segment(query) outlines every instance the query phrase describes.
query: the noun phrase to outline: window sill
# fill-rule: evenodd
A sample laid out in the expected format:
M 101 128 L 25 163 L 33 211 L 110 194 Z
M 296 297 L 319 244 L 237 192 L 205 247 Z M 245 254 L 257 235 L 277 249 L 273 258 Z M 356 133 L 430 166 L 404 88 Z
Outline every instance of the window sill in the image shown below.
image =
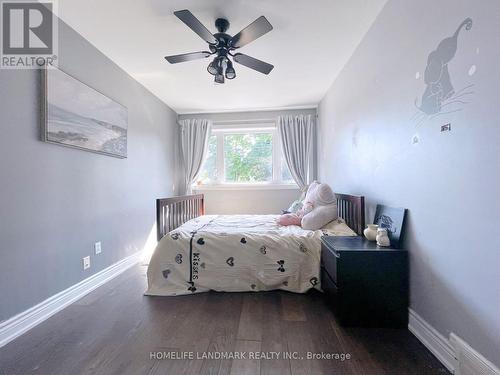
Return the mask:
M 192 191 L 205 191 L 228 190 L 299 190 L 299 187 L 295 184 L 274 184 L 271 183 L 267 184 L 229 184 L 207 185 L 197 185 L 192 187 Z

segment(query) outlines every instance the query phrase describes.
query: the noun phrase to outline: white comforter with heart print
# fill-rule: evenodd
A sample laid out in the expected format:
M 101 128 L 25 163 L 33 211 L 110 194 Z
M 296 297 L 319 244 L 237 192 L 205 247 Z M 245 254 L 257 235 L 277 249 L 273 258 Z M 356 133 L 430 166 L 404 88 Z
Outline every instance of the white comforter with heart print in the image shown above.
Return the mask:
M 340 218 L 331 224 L 328 229 L 315 231 L 305 230 L 297 226 L 281 226 L 276 223 L 277 215 L 205 215 L 187 222 L 161 239 L 152 257 L 147 271 L 148 283 L 147 295 L 171 296 L 202 292 L 211 290 L 240 292 L 245 291 L 261 291 L 277 289 L 303 293 L 313 287 L 320 288 L 320 239 L 323 234 L 334 235 L 356 235 Z

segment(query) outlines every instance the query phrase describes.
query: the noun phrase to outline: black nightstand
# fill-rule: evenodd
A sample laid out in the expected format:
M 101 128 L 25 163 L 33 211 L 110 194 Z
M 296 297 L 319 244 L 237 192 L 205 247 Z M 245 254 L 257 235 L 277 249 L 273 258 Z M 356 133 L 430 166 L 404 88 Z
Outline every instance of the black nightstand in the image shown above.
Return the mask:
M 406 327 L 408 322 L 408 257 L 406 251 L 399 249 L 378 247 L 376 243 L 368 241 L 363 237 L 323 236 L 321 248 L 321 286 L 332 306 L 340 324 L 348 326 L 389 327 Z

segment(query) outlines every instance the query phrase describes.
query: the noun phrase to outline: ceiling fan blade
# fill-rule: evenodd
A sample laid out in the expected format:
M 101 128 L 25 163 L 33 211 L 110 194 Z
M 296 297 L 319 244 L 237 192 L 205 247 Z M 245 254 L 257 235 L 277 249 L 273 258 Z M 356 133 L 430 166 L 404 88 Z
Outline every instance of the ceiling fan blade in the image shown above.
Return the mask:
M 183 22 L 204 40 L 210 44 L 217 44 L 217 40 L 207 28 L 188 10 L 180 10 L 173 13 Z
M 207 51 L 201 51 L 203 52 L 198 52 L 182 54 L 178 55 L 166 56 L 165 58 L 169 63 L 173 64 L 199 59 L 205 58 L 211 55 L 211 53 Z
M 239 53 L 238 53 L 234 55 L 234 61 L 238 63 L 260 72 L 266 75 L 270 73 L 274 67 L 273 65 L 267 63 L 247 55 Z
M 261 16 L 234 36 L 231 39 L 229 43 L 231 47 L 239 48 L 253 41 L 267 33 L 273 29 L 272 25 L 269 22 L 264 16 Z

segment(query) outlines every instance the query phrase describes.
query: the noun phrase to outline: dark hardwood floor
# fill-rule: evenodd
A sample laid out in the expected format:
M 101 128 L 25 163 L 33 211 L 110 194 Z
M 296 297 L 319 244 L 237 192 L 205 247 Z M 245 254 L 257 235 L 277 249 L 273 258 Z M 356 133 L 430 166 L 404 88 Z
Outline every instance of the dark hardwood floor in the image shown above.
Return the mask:
M 341 328 L 317 291 L 302 295 L 283 292 L 251 293 L 211 293 L 174 297 L 146 297 L 142 295 L 146 287 L 145 266 L 136 266 L 88 295 L 4 347 L 0 349 L 0 374 L 46 374 L 50 375 L 105 374 L 301 374 L 444 374 L 448 373 L 424 346 L 406 330 Z M 348 353 L 351 358 L 343 361 L 334 359 L 308 360 L 278 358 L 254 360 L 250 359 L 149 359 L 158 352 L 160 356 L 167 352 L 193 352 L 195 357 L 207 352 L 247 352 L 284 352 L 293 353 L 297 356 L 306 358 L 307 353 Z

